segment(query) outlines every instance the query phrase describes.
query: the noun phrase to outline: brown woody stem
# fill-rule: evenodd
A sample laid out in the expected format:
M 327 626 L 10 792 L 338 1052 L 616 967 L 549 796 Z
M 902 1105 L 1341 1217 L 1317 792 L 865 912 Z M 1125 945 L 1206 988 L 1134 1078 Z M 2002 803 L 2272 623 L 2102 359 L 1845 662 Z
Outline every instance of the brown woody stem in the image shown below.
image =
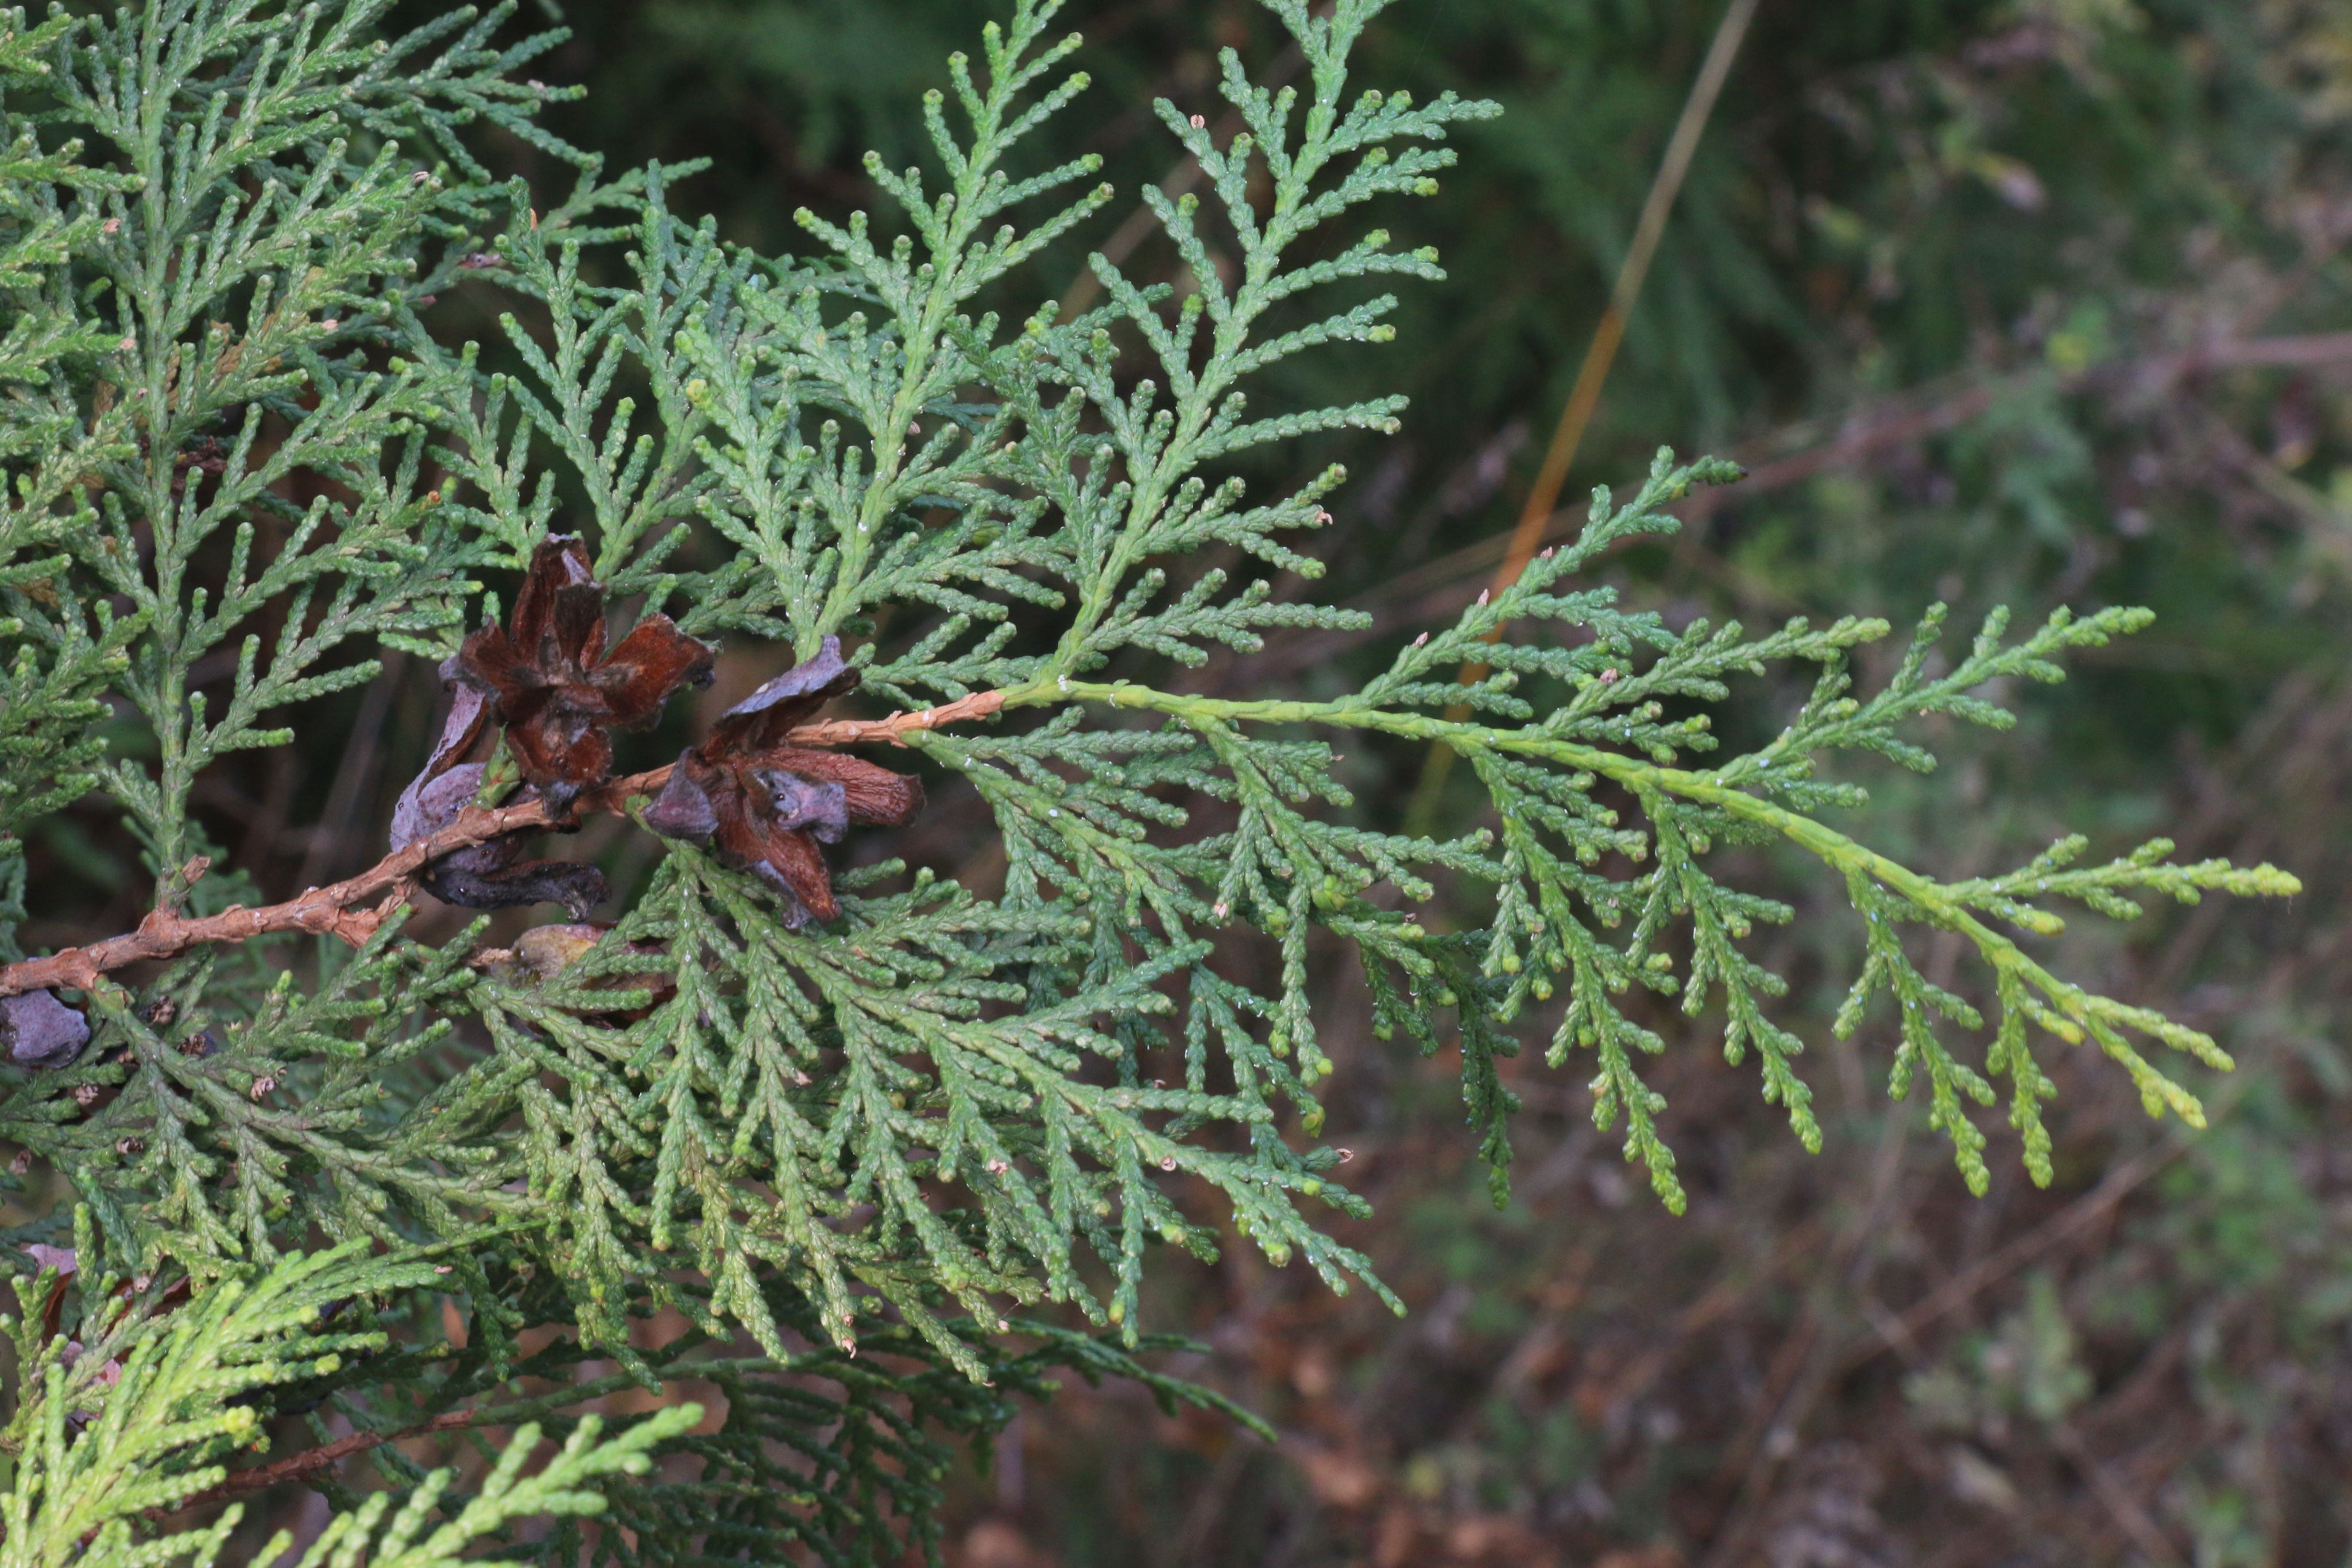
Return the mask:
M 407 1428 L 394 1432 L 355 1433 L 260 1467 L 232 1472 L 216 1485 L 181 1502 L 176 1510 L 194 1509 L 311 1475 L 344 1459 L 391 1442 L 465 1427 L 475 1423 L 476 1412 L 452 1410 Z
M 237 905 L 215 916 L 190 917 L 161 905 L 149 913 L 135 931 L 0 967 L 0 998 L 37 989 L 90 989 L 101 975 L 134 963 L 173 957 L 202 946 L 239 942 L 268 935 L 301 932 L 336 936 L 356 946 L 373 936 L 383 919 L 409 900 L 424 867 L 445 855 L 516 831 L 565 826 L 541 800 L 513 805 L 468 809 L 446 828 L 395 851 L 359 874 L 279 904 L 251 910 Z M 874 720 L 830 720 L 798 727 L 787 737 L 793 745 L 827 747 L 875 743 L 904 744 L 907 735 L 993 715 L 1005 706 L 1006 693 L 988 690 L 939 706 Z M 622 812 L 628 799 L 658 793 L 671 771 L 666 767 L 609 781 L 575 800 L 573 811 Z M 200 858 L 185 867 L 177 882 L 184 888 L 201 877 L 210 862 Z

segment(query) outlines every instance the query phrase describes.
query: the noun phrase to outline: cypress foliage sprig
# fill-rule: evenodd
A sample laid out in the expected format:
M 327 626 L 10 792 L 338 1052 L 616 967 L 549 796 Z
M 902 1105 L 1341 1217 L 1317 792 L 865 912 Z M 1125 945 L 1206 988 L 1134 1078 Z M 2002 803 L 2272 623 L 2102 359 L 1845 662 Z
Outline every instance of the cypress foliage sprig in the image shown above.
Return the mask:
M 1685 1201 L 1643 1063 L 1668 1047 L 1659 998 L 1707 1016 L 1809 1148 L 1823 1136 L 1755 932 L 1792 914 L 1721 852 L 1779 843 L 1809 854 L 1860 916 L 1845 1032 L 1891 1013 L 1895 1092 L 1924 1093 L 1971 1187 L 1989 1179 L 1978 1111 L 2000 1096 L 2035 1179 L 2051 1176 L 2036 1031 L 2115 1058 L 2155 1112 L 2202 1114 L 2147 1042 L 2226 1066 L 2210 1037 L 2061 977 L 2035 956 L 2066 901 L 2129 919 L 2145 898 L 2294 892 L 2284 872 L 2173 862 L 2162 840 L 2100 865 L 2069 837 L 2011 873 L 1945 883 L 1831 825 L 1867 799 L 1822 761 L 1846 752 L 1928 769 L 1914 719 L 2011 723 L 1988 690 L 2145 624 L 2137 610 L 2057 615 L 2014 641 L 2000 614 L 1948 665 L 1931 610 L 1889 682 L 1858 696 L 1848 664 L 1886 622 L 1673 628 L 1588 580 L 1608 550 L 1673 528 L 1671 504 L 1737 470 L 1662 455 L 1633 496 L 1346 695 L 1218 696 L 1154 685 L 1154 672 L 1362 617 L 1284 594 L 1345 495 L 1339 469 L 1262 496 L 1236 471 L 1278 442 L 1397 424 L 1402 400 L 1259 409 L 1293 358 L 1390 340 L 1391 279 L 1442 280 L 1437 256 L 1351 226 L 1363 205 L 1429 193 L 1486 104 L 1351 89 L 1349 57 L 1387 0 L 1268 0 L 1305 61 L 1301 86 L 1262 89 L 1229 50 L 1217 89 L 1244 129 L 1222 141 L 1199 109 L 1155 108 L 1203 176 L 1200 197 L 1147 193 L 1176 281 L 1092 258 L 1103 303 L 1065 320 L 1031 264 L 1112 199 L 1093 158 L 1032 167 L 1027 138 L 1084 91 L 1054 0 L 1016 0 L 920 106 L 932 166 L 867 169 L 890 214 L 801 215 L 811 256 L 754 255 L 677 211 L 688 165 L 616 173 L 535 125 L 554 91 L 515 77 L 558 37 L 513 37 L 506 6 L 383 37 L 381 1 L 163 0 L 104 16 L 0 17 L 0 1136 L 65 1178 L 77 1201 L 0 1239 L 21 1308 L 9 1561 L 215 1562 L 234 1520 L 212 1507 L 278 1479 L 325 1490 L 335 1521 L 303 1562 L 446 1563 L 481 1541 L 549 1560 L 887 1562 L 939 1544 L 935 1510 L 957 1440 L 984 1445 L 1055 1366 L 1240 1416 L 1143 1362 L 1155 1247 L 1214 1258 L 1224 1235 L 1395 1301 L 1327 1222 L 1363 1215 L 1318 1098 L 1340 1048 L 1318 1030 L 1318 946 L 1360 956 L 1381 1032 L 1460 1052 L 1466 1113 L 1502 1197 L 1514 1101 L 1503 1064 L 1536 1022 L 1552 1068 L 1588 1054 L 1594 1109 L 1670 1208 Z M 449 726 L 408 790 L 389 859 L 330 890 L 264 890 L 207 841 L 190 802 L 208 768 L 289 738 L 295 711 L 376 677 L 385 648 L 447 661 Z M 22 955 L 27 832 L 94 789 L 147 855 L 154 910 L 133 934 L 47 957 Z M 518 861 L 526 837 L 593 811 L 660 837 L 660 859 L 612 919 L 419 943 L 402 912 L 423 887 L 485 907 L 604 890 L 592 871 Z M 883 746 L 984 813 L 1003 858 L 995 894 L 890 860 L 834 877 L 824 845 L 906 821 L 919 789 L 861 754 Z M 1482 800 L 1448 835 L 1391 832 L 1341 783 L 1334 745 L 1346 734 L 1453 749 Z M 730 637 L 779 643 L 779 674 L 665 768 L 614 779 L 603 731 L 654 714 Z M 1711 716 L 1744 677 L 1790 663 L 1815 670 L 1811 695 L 1764 747 L 1722 759 Z M 404 1456 L 396 1438 L 469 1430 L 511 1434 L 473 1493 Z M 604 1438 L 586 1406 L 686 1379 L 725 1393 L 712 1423 L 677 1405 Z M 484 125 L 523 138 L 570 172 L 563 193 L 494 182 L 471 144 Z M 1958 935 L 1980 961 L 1970 997 L 1927 979 L 1906 941 L 1921 928 Z M 496 343 L 445 341 L 431 306 L 458 289 L 491 304 Z M 1441 883 L 1492 890 L 1474 929 L 1423 924 Z

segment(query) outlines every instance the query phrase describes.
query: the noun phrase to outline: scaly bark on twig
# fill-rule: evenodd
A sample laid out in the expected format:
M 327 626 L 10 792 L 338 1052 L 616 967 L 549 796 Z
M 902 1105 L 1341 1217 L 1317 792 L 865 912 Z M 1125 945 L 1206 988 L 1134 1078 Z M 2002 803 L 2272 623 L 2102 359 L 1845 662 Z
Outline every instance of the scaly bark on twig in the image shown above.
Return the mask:
M 426 865 L 443 855 L 513 832 L 563 825 L 540 799 L 506 806 L 469 809 L 446 828 L 394 852 L 357 875 L 276 904 L 252 909 L 236 906 L 214 916 L 192 917 L 158 906 L 131 932 L 0 967 L 0 998 L 37 989 L 89 989 L 107 972 L 142 961 L 171 958 L 202 946 L 246 941 L 267 935 L 300 932 L 335 936 L 356 946 L 372 936 L 383 920 L 414 895 L 416 879 Z M 1006 693 L 987 690 L 938 706 L 873 720 L 828 720 L 794 728 L 788 738 L 798 747 L 837 747 L 866 743 L 903 744 L 907 735 L 993 715 L 1004 706 Z M 572 802 L 572 816 L 586 811 L 621 812 L 630 799 L 657 794 L 672 771 L 667 767 L 607 781 Z M 210 865 L 200 857 L 183 870 L 182 886 L 193 884 Z

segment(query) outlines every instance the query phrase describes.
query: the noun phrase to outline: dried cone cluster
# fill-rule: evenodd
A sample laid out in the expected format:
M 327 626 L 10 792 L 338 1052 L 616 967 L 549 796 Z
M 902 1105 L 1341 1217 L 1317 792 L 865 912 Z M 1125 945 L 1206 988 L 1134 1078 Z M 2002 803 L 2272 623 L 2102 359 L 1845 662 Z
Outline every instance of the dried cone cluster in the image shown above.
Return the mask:
M 918 781 L 851 756 L 789 745 L 789 733 L 829 701 L 856 688 L 859 676 L 844 665 L 837 638 L 826 637 L 818 654 L 765 684 L 722 716 L 701 747 L 684 752 L 644 820 L 657 832 L 714 848 L 725 863 L 758 875 L 786 899 L 788 925 L 835 917 L 839 909 L 819 844 L 839 842 L 850 823 L 902 826 L 920 810 L 923 797 Z
M 667 614 L 645 616 L 620 643 L 607 651 L 604 588 L 593 579 L 586 548 L 576 536 L 553 536 L 539 545 L 507 629 L 490 625 L 470 635 L 443 672 L 488 701 L 525 779 L 560 812 L 581 792 L 609 779 L 614 757 L 608 729 L 641 727 L 654 722 L 669 695 L 682 685 L 706 684 L 711 675 L 714 650 L 680 632 Z
M 396 806 L 391 839 L 395 849 L 448 826 L 480 793 L 484 765 L 459 762 L 492 721 L 500 726 L 527 787 L 560 812 L 611 778 L 611 730 L 650 725 L 674 691 L 709 680 L 714 652 L 660 614 L 649 615 L 608 650 L 603 586 L 593 580 L 585 547 L 576 537 L 552 536 L 539 545 L 508 625 L 478 630 L 442 668 L 456 698 L 436 750 Z M 819 844 L 839 841 L 850 822 L 901 825 L 921 806 L 917 781 L 851 757 L 787 745 L 790 729 L 858 684 L 830 637 L 818 656 L 771 681 L 724 716 L 702 746 L 685 752 L 646 818 L 656 832 L 713 847 L 725 863 L 757 873 L 785 899 L 789 925 L 839 914 Z M 610 891 L 593 866 L 520 860 L 524 835 L 516 833 L 444 856 L 426 869 L 425 885 L 444 900 L 473 909 L 560 902 L 579 920 Z
M 522 798 L 543 800 L 562 827 L 574 801 L 611 781 L 614 729 L 649 726 L 677 690 L 709 681 L 715 653 L 661 613 L 646 616 L 615 645 L 608 647 L 604 590 L 579 538 L 552 535 L 537 546 L 508 624 L 476 631 L 441 669 L 454 697 L 434 751 L 395 804 L 390 841 L 396 851 L 451 826 L 481 795 L 486 764 L 462 760 L 497 724 L 527 786 Z M 755 873 L 781 895 L 790 926 L 840 913 L 820 845 L 840 841 L 849 824 L 903 825 L 923 804 L 918 781 L 840 753 L 791 745 L 793 728 L 859 684 L 830 636 L 816 656 L 769 682 L 724 715 L 703 744 L 683 754 L 645 818 L 658 833 L 711 847 L 726 864 Z M 594 865 L 522 859 L 529 831 L 516 831 L 451 852 L 425 865 L 418 881 L 444 901 L 477 910 L 559 903 L 580 923 L 611 891 Z M 88 1018 L 48 988 L 0 998 L 0 1058 L 20 1068 L 54 1069 L 73 1063 L 92 1038 Z M 580 925 L 544 928 L 499 955 L 502 974 L 544 977 L 597 942 L 604 928 Z
M 549 902 L 563 904 L 576 920 L 610 896 L 609 883 L 593 865 L 520 859 L 528 834 L 510 833 L 452 852 L 428 863 L 420 879 L 425 888 L 446 902 L 477 910 L 520 906 Z M 395 850 L 448 826 L 479 796 L 486 768 L 480 763 L 457 763 L 485 729 L 489 711 L 484 697 L 470 688 L 459 686 L 442 735 L 425 766 L 396 802 L 390 841 Z

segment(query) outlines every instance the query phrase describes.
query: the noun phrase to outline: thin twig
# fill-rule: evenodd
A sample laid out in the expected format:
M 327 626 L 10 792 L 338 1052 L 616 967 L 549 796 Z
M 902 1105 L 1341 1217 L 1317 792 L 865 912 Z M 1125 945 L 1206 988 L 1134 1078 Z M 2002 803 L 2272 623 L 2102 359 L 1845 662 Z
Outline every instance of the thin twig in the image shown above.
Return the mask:
M 1534 557 L 1593 413 L 1675 201 L 1758 4 L 1758 0 L 1731 0 L 1719 22 L 1647 194 L 1633 238 L 1535 482 L 1529 492 L 1492 591 L 1507 589 Z
M 2185 1559 L 2143 1505 L 2089 1447 L 2072 1425 L 2062 1420 L 2050 1427 L 2053 1444 L 2090 1485 L 2092 1492 L 2117 1528 L 2143 1556 L 2164 1568 L 2182 1568 Z
M 1594 412 L 1676 199 L 1759 1 L 1728 0 L 1645 196 L 1633 235 L 1522 511 L 1489 592 L 1499 593 L 1514 583 L 1533 559 Z M 1438 798 L 1454 755 L 1448 747 L 1433 747 L 1407 817 L 1412 823 L 1425 822 Z M 1466 687 L 1485 679 L 1488 666 L 1475 659 L 1465 664 L 1458 679 Z M 1447 716 L 1459 723 L 1470 710 L 1458 705 Z M 1484 641 L 1498 643 L 1506 629 L 1498 623 Z
M 1742 444 L 1728 455 L 1748 471 L 1733 488 L 1697 490 L 1671 508 L 1685 526 L 1676 548 L 1748 598 L 1756 611 L 1785 615 L 1801 612 L 1804 606 L 1754 580 L 1734 583 L 1725 563 L 1696 544 L 1697 527 L 1717 511 L 1828 472 L 1852 469 L 1886 452 L 1958 427 L 2051 374 L 2044 369 L 1976 381 L 1956 374 L 1939 376 L 1901 393 L 1874 396 L 1833 416 L 1803 420 Z M 1507 557 L 1511 536 L 1498 533 L 1415 566 L 1345 602 L 1374 618 L 1362 629 L 1310 632 L 1286 639 L 1247 664 L 1253 678 L 1319 665 L 1360 643 L 1413 625 L 1454 619 L 1470 600 L 1472 580 Z M 2227 340 L 2104 363 L 2085 371 L 2059 374 L 2053 384 L 2059 394 L 2107 391 L 2144 396 L 2207 371 L 2239 368 L 2340 367 L 2352 362 L 2352 331 Z M 1559 508 L 1546 519 L 1539 545 L 1570 539 L 1586 520 L 1584 507 Z M 1212 677 L 1199 688 L 1221 695 L 1228 688 Z M 1223 660 L 1210 670 L 1229 674 L 1242 664 Z
M 188 917 L 165 905 L 152 909 L 133 932 L 0 967 L 0 998 L 37 989 L 90 989 L 103 974 L 138 962 L 171 958 L 202 946 L 239 942 L 278 933 L 333 935 L 357 946 L 373 936 L 384 918 L 408 900 L 426 866 L 444 855 L 514 832 L 571 827 L 581 812 L 621 812 L 631 799 L 659 793 L 671 771 L 666 767 L 613 780 L 578 798 L 568 816 L 560 817 L 536 798 L 497 808 L 469 808 L 444 829 L 395 851 L 357 875 L 258 910 L 235 906 L 215 916 Z M 787 737 L 793 746 L 830 747 L 869 743 L 904 744 L 908 735 L 994 714 L 1004 706 L 1006 693 L 987 690 L 931 708 L 872 720 L 831 720 L 798 727 Z M 182 870 L 180 886 L 191 886 L 210 866 L 201 856 Z
M 260 1467 L 232 1472 L 220 1482 L 178 1505 L 182 1510 L 196 1508 L 303 1478 L 383 1445 L 474 1425 L 479 1411 L 459 1410 L 446 1412 L 397 1432 L 358 1432 Z
M 179 1502 L 170 1512 L 183 1512 L 311 1475 L 383 1445 L 452 1430 L 494 1428 L 538 1421 L 557 1409 L 576 1406 L 636 1386 L 636 1374 L 623 1372 L 547 1394 L 499 1405 L 451 1410 L 396 1431 L 354 1433 L 253 1469 L 231 1472 L 220 1482 Z M 655 1369 L 659 1381 L 710 1379 L 728 1375 L 797 1374 L 815 1369 L 821 1376 L 837 1359 L 827 1350 L 802 1357 L 744 1356 L 698 1361 L 680 1356 Z
M 1932 1323 L 1969 1304 L 1978 1296 L 2105 1217 L 2125 1198 L 2189 1149 L 2191 1140 L 2175 1135 L 2116 1166 L 2094 1187 L 2032 1229 L 1950 1279 L 1884 1324 L 1874 1326 L 1875 1341 L 1854 1344 L 1839 1359 L 1832 1375 L 1843 1376 L 1890 1349 L 1899 1349 Z M 2227 1090 L 2208 1122 L 2219 1121 L 2236 1096 Z

